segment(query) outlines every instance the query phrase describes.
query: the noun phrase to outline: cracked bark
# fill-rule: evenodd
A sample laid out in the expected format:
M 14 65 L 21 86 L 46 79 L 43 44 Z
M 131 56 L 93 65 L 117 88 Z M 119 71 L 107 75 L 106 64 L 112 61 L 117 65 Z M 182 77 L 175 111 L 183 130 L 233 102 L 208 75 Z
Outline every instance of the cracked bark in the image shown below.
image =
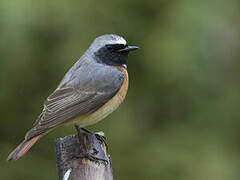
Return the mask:
M 110 157 L 107 153 L 107 148 L 105 142 L 104 137 L 100 135 L 86 132 L 82 133 L 79 132 L 77 135 L 70 135 L 63 138 L 58 138 L 56 141 L 56 154 L 58 174 L 60 180 L 113 180 L 112 166 Z

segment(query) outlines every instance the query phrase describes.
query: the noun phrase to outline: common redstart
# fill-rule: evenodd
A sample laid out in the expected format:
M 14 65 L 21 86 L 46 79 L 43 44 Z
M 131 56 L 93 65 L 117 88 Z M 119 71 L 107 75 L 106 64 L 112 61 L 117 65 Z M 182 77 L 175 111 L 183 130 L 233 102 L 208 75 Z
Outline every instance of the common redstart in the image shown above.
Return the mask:
M 95 39 L 94 41 L 83 55 L 70 69 L 66 74 L 54 92 L 46 99 L 42 112 L 38 118 L 34 127 L 27 132 L 24 140 L 15 150 L 11 152 L 7 159 L 8 161 L 15 160 L 21 157 L 42 137 L 59 125 L 71 123 L 77 123 L 81 128 L 96 123 L 104 118 L 116 109 L 123 101 L 126 95 L 128 88 L 128 75 L 126 63 L 129 52 L 139 48 L 136 46 L 129 46 L 124 38 L 114 34 L 106 34 L 108 35 L 103 35 Z

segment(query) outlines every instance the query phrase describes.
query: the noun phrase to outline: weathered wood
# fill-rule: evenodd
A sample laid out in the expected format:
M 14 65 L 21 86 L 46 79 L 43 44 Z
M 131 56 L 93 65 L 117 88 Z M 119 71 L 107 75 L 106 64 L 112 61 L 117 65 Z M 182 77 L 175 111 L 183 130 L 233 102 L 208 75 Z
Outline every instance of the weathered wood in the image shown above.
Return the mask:
M 113 180 L 113 176 L 110 156 L 108 156 L 105 142 L 104 137 L 98 134 L 88 133 L 83 132 L 76 135 L 70 135 L 63 138 L 58 138 L 56 141 L 56 153 L 58 173 L 60 180 Z

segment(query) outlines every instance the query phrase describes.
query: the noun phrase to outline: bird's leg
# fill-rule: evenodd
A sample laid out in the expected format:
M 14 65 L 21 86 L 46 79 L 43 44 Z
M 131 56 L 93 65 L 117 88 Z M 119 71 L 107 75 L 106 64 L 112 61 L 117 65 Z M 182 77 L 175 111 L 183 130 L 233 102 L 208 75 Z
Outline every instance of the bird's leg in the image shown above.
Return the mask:
M 89 130 L 85 128 L 82 128 L 80 129 L 87 133 L 91 134 L 95 134 L 96 133 L 92 132 Z
M 77 124 L 73 125 L 75 126 L 77 133 L 78 138 L 77 139 L 79 144 L 80 140 L 80 134 L 81 134 L 79 126 Z
M 95 135 L 96 137 L 100 142 L 105 144 L 107 151 L 108 149 L 108 147 L 105 136 L 103 136 L 97 133 L 92 132 L 89 130 L 85 128 L 81 128 L 81 130 L 86 131 L 84 132 L 88 133 L 92 135 Z
M 77 131 L 77 137 L 78 135 L 77 141 L 79 145 L 78 147 L 79 147 L 76 153 L 75 157 L 80 158 L 86 158 L 92 161 L 99 163 L 99 161 L 104 161 L 102 162 L 108 163 L 108 160 L 100 157 L 102 157 L 103 156 L 98 156 L 102 154 L 102 153 L 98 151 L 102 149 L 96 150 L 98 149 L 95 144 L 94 141 L 95 141 L 94 138 L 102 143 L 104 142 L 106 144 L 105 140 L 106 139 L 102 140 L 104 137 L 98 134 L 92 132 L 84 128 L 80 128 L 79 126 L 75 124 L 75 127 Z M 82 130 L 88 134 L 90 135 L 90 137 L 89 136 L 85 135 L 85 136 L 80 134 L 82 133 L 79 131 Z M 81 146 L 82 144 L 82 148 L 81 150 Z M 92 136 L 94 137 L 91 138 L 91 137 Z M 83 143 L 80 143 L 81 142 Z

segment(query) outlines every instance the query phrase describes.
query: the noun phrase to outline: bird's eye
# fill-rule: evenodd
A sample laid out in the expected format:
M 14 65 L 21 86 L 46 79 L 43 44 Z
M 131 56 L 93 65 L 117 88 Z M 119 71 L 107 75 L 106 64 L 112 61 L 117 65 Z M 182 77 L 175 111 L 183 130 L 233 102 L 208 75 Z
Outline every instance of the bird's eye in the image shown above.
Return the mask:
M 110 50 L 116 51 L 122 49 L 126 47 L 126 45 L 124 44 L 107 44 L 106 47 Z

